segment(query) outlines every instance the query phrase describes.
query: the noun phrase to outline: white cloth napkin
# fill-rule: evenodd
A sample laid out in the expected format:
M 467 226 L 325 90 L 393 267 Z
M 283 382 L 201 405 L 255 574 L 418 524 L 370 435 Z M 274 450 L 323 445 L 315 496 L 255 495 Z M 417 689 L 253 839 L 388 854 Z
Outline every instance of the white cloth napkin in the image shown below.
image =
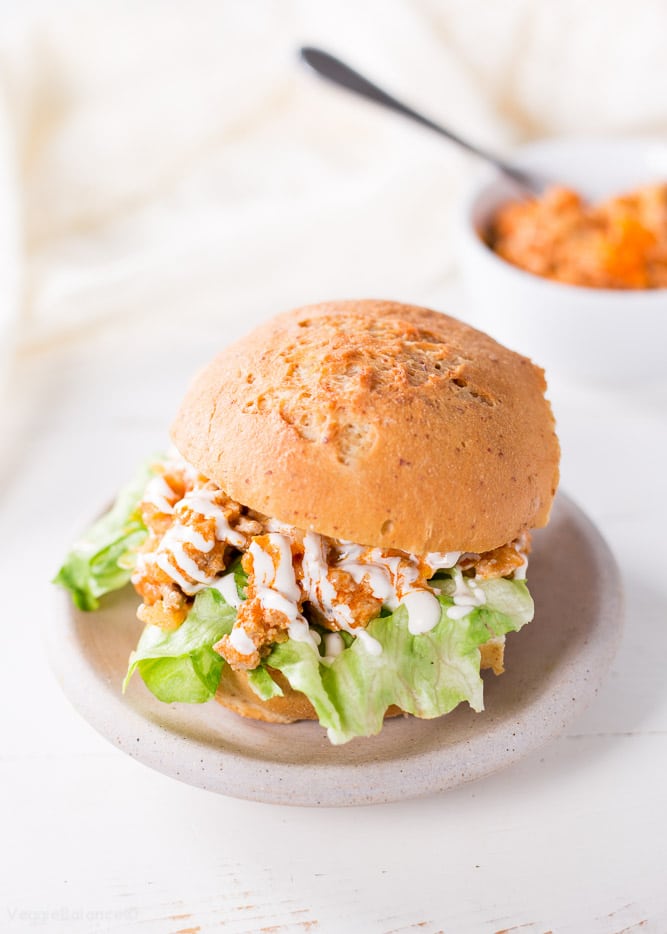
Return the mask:
M 18 321 L 18 344 L 25 350 L 73 337 L 83 340 L 92 328 L 119 326 L 139 315 L 163 324 L 166 316 L 181 316 L 194 328 L 249 314 L 264 315 L 298 303 L 340 296 L 381 296 L 426 300 L 452 272 L 451 216 L 471 161 L 440 139 L 317 81 L 296 63 L 299 44 L 323 44 L 425 111 L 478 141 L 504 150 L 517 140 L 548 134 L 667 130 L 667 62 L 663 43 L 667 14 L 661 0 L 601 0 L 594 2 L 535 0 L 300 0 L 174 0 L 85 4 L 65 0 L 24 6 L 6 19 L 0 38 L 0 276 L 2 321 Z

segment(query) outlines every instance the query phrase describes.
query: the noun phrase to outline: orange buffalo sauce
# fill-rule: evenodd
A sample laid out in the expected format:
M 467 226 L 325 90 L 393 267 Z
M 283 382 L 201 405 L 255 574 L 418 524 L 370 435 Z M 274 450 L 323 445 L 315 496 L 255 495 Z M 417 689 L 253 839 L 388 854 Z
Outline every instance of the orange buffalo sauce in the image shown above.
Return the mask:
M 577 192 L 563 187 L 550 187 L 542 196 L 505 204 L 495 215 L 485 238 L 489 246 L 505 260 L 531 273 L 568 284 L 611 289 L 650 289 L 667 287 L 667 184 L 656 184 L 595 204 L 587 204 Z

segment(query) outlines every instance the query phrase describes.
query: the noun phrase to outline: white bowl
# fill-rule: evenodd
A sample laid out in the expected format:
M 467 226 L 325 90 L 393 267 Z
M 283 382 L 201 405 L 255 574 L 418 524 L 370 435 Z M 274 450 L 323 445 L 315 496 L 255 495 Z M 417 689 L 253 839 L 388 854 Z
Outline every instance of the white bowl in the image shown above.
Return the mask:
M 667 381 L 667 289 L 641 290 L 600 289 L 562 284 L 525 272 L 497 256 L 479 237 L 500 205 L 517 197 L 516 188 L 504 176 L 487 170 L 476 182 L 465 199 L 459 217 L 458 241 L 463 276 L 470 303 L 468 321 L 508 346 L 528 356 L 546 369 L 548 376 L 622 390 Z M 511 161 L 548 179 L 576 189 L 587 198 L 596 200 L 619 194 L 648 183 L 667 180 L 667 143 L 655 140 L 562 138 L 541 141 L 516 150 Z

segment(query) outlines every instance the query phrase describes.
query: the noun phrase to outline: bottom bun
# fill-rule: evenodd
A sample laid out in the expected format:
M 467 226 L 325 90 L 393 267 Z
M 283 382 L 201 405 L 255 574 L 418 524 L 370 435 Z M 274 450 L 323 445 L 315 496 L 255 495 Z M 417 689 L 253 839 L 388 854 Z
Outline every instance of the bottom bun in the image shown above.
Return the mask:
M 225 665 L 215 698 L 220 704 L 245 717 L 266 722 L 287 724 L 301 720 L 318 720 L 317 715 L 311 703 L 303 693 L 293 690 L 282 673 L 274 669 L 270 669 L 271 676 L 283 691 L 283 695 L 263 702 L 250 687 L 245 671 L 234 671 L 229 665 Z M 503 674 L 504 639 L 490 641 L 480 647 L 482 669 L 491 669 L 496 675 Z M 401 715 L 403 711 L 392 704 L 385 713 L 385 718 Z

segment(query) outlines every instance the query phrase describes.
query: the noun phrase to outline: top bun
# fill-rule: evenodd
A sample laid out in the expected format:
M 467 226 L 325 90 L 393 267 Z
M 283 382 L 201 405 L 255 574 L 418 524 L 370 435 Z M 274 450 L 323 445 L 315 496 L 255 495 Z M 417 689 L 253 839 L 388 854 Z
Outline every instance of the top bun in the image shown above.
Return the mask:
M 559 449 L 542 369 L 460 321 L 428 309 L 387 301 L 339 301 L 309 306 L 275 317 L 221 352 L 193 381 L 172 427 L 172 437 L 181 454 L 236 501 L 294 527 L 361 544 L 421 554 L 431 551 L 488 551 L 516 538 L 523 531 L 547 522 L 558 479 Z

